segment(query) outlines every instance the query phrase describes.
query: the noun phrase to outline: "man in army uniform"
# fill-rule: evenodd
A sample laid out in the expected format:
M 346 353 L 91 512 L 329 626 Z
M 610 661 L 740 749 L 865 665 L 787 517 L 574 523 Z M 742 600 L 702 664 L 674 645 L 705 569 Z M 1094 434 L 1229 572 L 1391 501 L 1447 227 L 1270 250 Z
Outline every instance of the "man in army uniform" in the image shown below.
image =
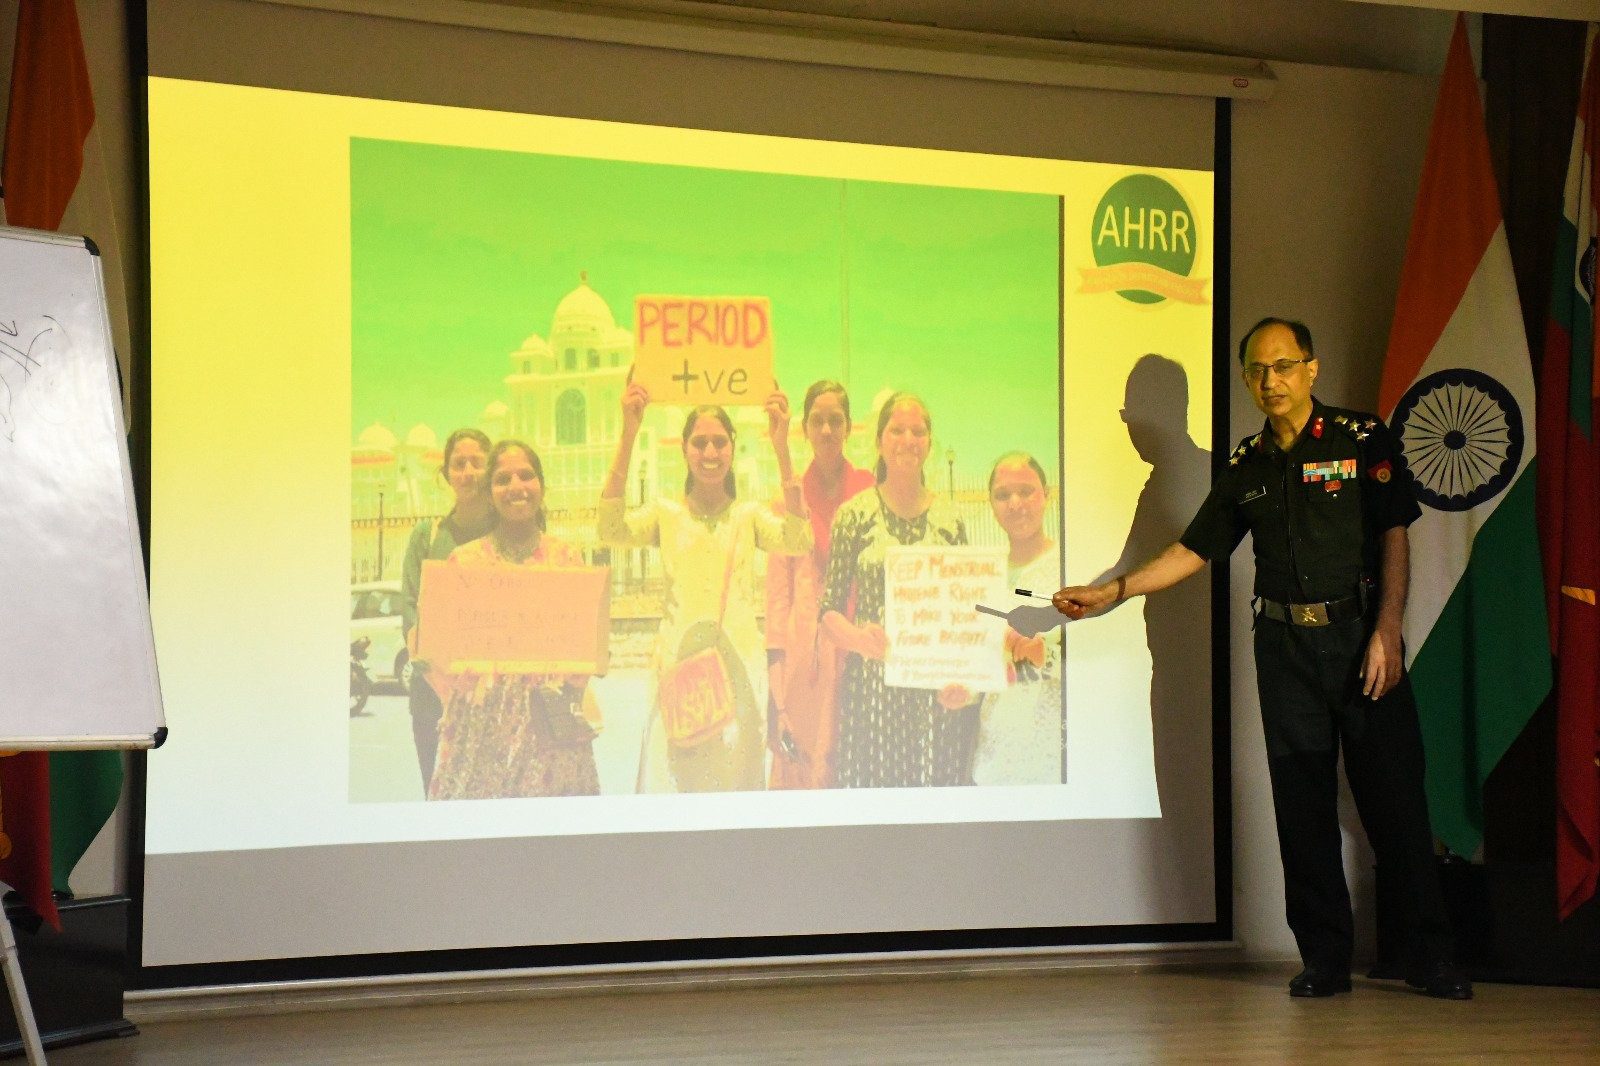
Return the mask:
M 1071 618 L 1176 584 L 1234 550 L 1248 530 L 1252 535 L 1256 562 L 1254 638 L 1258 683 L 1286 894 L 1286 912 L 1305 967 L 1288 986 L 1293 997 L 1322 997 L 1349 990 L 1354 927 L 1342 862 L 1335 763 L 1341 743 L 1352 794 L 1379 864 L 1398 873 L 1410 936 L 1407 981 L 1433 997 L 1468 1000 L 1472 985 L 1451 963 L 1451 937 L 1437 874 L 1423 786 L 1424 756 L 1415 703 L 1404 667 L 1401 633 L 1409 573 L 1408 525 L 1420 515 L 1392 433 L 1376 416 L 1328 407 L 1311 396 L 1318 369 L 1308 328 L 1297 322 L 1268 317 L 1250 329 L 1238 346 L 1244 382 L 1267 421 L 1261 432 L 1241 442 L 1181 540 L 1139 568 L 1096 586 L 1062 588 L 1053 600 Z

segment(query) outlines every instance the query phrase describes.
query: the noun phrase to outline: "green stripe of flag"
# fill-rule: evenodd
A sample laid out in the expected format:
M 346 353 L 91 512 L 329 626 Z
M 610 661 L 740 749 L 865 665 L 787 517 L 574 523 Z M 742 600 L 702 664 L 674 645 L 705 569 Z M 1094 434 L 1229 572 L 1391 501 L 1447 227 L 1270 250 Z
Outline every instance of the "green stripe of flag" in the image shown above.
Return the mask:
M 1558 280 L 1557 284 L 1552 285 L 1550 314 L 1552 318 L 1565 324 L 1571 321 L 1573 301 L 1576 294 L 1572 285 L 1568 283 L 1573 275 L 1576 261 L 1576 249 L 1577 231 L 1573 221 L 1563 217 L 1558 227 L 1557 240 L 1553 258 L 1555 275 Z
M 1555 262 L 1556 282 L 1552 285 L 1551 318 L 1569 333 L 1572 353 L 1569 382 L 1569 417 L 1585 437 L 1592 437 L 1592 395 L 1594 367 L 1592 358 L 1593 344 L 1593 315 L 1587 295 L 1573 285 L 1578 254 L 1576 226 L 1564 216 L 1558 228 Z
M 1540 561 L 1533 518 L 1537 459 L 1529 464 L 1475 537 L 1468 566 L 1410 667 L 1428 757 L 1427 788 L 1433 831 L 1456 855 L 1473 856 L 1483 836 L 1482 787 L 1490 772 L 1524 727 L 1552 685 L 1548 648 L 1538 641 L 1507 639 L 1517 634 L 1543 635 L 1546 624 Z
M 114 811 L 120 798 L 123 780 L 122 752 L 118 751 L 73 751 L 51 753 L 50 760 L 52 859 L 52 884 L 56 892 L 68 892 L 70 875 Z
M 1592 395 L 1594 364 L 1593 354 L 1593 315 L 1580 293 L 1573 298 L 1579 305 L 1579 313 L 1567 323 L 1571 339 L 1571 350 L 1569 388 L 1569 416 L 1585 438 L 1592 437 Z

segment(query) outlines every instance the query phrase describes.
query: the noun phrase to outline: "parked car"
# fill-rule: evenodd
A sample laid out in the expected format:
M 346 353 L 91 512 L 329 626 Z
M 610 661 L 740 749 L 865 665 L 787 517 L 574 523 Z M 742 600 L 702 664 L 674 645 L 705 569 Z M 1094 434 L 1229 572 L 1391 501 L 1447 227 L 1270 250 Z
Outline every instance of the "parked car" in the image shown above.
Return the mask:
M 367 661 L 376 681 L 381 684 L 385 679 L 398 682 L 402 689 L 409 690 L 412 668 L 404 642 L 400 584 L 396 581 L 357 583 L 351 586 L 351 642 L 370 638 Z

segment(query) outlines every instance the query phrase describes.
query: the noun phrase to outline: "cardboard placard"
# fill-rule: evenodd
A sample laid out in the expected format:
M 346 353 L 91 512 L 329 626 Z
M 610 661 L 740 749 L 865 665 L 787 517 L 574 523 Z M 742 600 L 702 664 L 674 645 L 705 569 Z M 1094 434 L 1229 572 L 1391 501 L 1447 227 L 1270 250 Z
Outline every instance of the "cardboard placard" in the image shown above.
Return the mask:
M 975 692 L 1002 690 L 1006 682 L 1003 652 L 1005 621 L 977 613 L 978 602 L 999 602 L 1006 593 L 1007 555 L 1005 548 L 895 546 L 887 549 L 885 563 L 885 629 L 890 643 L 885 663 L 885 683 L 892 686 L 938 690 L 949 684 L 960 684 Z
M 685 405 L 716 404 L 727 406 L 764 404 L 775 388 L 770 300 L 764 297 L 712 297 L 677 295 L 642 295 L 635 298 L 635 357 L 632 380 L 648 389 L 652 402 Z
M 604 674 L 609 659 L 609 567 L 464 566 L 433 560 L 424 562 L 419 603 L 419 659 L 451 671 L 491 668 L 507 672 L 565 674 Z

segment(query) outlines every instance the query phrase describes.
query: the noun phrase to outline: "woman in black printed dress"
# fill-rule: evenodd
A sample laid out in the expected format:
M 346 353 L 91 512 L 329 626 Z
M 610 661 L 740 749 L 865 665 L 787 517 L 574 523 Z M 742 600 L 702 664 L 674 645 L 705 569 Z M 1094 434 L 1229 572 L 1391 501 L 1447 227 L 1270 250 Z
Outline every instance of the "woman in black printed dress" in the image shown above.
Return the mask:
M 967 544 L 966 529 L 949 502 L 937 499 L 924 483 L 923 465 L 930 451 L 931 418 L 922 400 L 906 392 L 893 395 L 880 410 L 877 429 L 877 489 L 857 495 L 842 506 L 834 520 L 821 623 L 835 642 L 849 652 L 840 690 L 836 781 L 840 787 L 907 787 L 969 784 L 978 720 L 976 696 L 960 684 L 937 690 L 886 686 L 883 661 L 890 643 L 883 627 L 886 550 L 897 545 L 951 546 Z M 847 615 L 853 601 L 854 621 Z

